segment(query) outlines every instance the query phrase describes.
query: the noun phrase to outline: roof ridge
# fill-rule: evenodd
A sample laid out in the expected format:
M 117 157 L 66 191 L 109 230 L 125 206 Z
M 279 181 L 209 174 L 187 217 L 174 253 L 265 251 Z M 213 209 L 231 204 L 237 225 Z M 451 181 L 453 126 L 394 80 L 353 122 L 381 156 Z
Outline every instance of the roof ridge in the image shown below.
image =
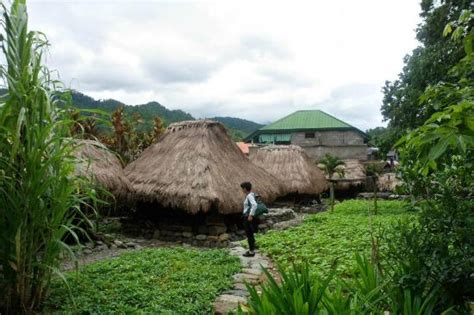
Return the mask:
M 273 122 L 272 122 L 269 124 L 263 126 L 258 130 L 261 130 L 266 127 L 273 124 L 277 123 L 297 113 L 299 111 L 295 111 L 295 112 L 289 114 Z

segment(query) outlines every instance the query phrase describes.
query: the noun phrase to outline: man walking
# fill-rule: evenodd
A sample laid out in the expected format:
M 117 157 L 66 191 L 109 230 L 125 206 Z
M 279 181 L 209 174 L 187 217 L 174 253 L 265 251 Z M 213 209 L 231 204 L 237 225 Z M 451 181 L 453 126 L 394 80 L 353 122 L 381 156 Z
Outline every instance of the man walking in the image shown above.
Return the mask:
M 249 182 L 244 182 L 240 185 L 246 197 L 245 198 L 243 210 L 243 216 L 244 220 L 243 223 L 247 238 L 249 247 L 249 250 L 242 255 L 245 257 L 251 257 L 255 256 L 255 239 L 254 234 L 257 228 L 257 220 L 258 220 L 255 216 L 255 212 L 257 208 L 257 204 L 254 193 L 252 191 L 252 184 Z

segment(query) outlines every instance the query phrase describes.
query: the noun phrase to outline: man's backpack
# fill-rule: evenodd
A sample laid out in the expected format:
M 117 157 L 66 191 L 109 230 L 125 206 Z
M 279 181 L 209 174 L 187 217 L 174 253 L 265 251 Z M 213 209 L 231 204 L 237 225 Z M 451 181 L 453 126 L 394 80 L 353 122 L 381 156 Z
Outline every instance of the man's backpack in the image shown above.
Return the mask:
M 254 197 L 257 203 L 257 208 L 255 212 L 255 216 L 257 216 L 257 217 L 262 215 L 268 213 L 268 209 L 266 205 L 263 202 L 260 195 L 258 193 L 254 193 Z

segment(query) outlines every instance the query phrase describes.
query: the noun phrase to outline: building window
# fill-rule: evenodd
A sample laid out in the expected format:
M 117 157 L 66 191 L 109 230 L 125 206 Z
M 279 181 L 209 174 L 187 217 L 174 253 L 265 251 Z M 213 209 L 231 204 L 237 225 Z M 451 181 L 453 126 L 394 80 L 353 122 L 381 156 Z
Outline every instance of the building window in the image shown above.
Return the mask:
M 313 132 L 309 132 L 311 133 L 305 133 L 305 138 L 315 138 L 315 133 Z

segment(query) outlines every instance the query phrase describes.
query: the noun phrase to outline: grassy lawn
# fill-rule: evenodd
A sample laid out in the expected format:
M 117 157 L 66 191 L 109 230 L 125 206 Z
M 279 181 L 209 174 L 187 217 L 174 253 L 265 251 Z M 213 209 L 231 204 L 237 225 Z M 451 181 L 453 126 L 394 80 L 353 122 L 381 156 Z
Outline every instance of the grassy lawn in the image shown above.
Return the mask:
M 351 273 L 355 262 L 354 257 L 354 252 L 370 254 L 371 239 L 369 219 L 371 220 L 374 232 L 378 233 L 379 229 L 401 218 L 413 215 L 407 212 L 405 203 L 398 201 L 379 201 L 379 214 L 368 216 L 369 210 L 373 209 L 373 201 L 349 200 L 336 205 L 333 213 L 327 212 L 310 216 L 300 226 L 283 231 L 271 231 L 263 235 L 258 235 L 257 242 L 261 251 L 269 256 L 277 263 L 287 266 L 293 262 L 297 263 L 307 261 L 310 265 L 312 270 L 321 275 L 327 275 L 332 265 L 336 262 L 337 266 L 337 274 L 344 277 Z
M 63 311 L 68 313 L 93 314 L 167 313 L 180 314 L 201 314 L 212 313 L 212 303 L 218 294 L 231 286 L 232 282 L 231 276 L 241 270 L 238 258 L 231 256 L 226 250 L 201 250 L 178 248 L 161 248 L 159 249 L 145 249 L 140 251 L 123 253 L 119 258 L 101 261 L 84 267 L 79 273 L 70 272 L 66 275 L 74 300 L 72 300 L 64 284 L 57 279 L 54 280 L 52 293 L 47 302 L 47 310 L 52 311 Z

